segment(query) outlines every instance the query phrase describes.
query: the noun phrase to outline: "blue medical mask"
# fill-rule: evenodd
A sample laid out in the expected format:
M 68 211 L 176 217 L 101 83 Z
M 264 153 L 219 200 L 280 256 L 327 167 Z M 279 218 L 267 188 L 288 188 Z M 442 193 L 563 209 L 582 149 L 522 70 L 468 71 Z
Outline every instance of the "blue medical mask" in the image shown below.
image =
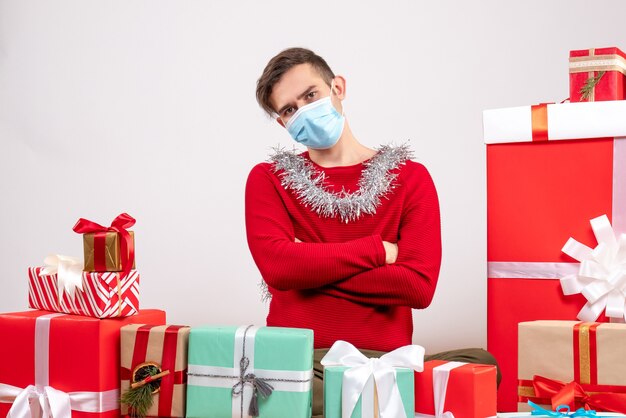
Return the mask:
M 285 126 L 289 133 L 296 142 L 300 143 L 309 148 L 316 149 L 327 149 L 333 147 L 339 139 L 343 131 L 345 121 L 345 117 L 336 110 L 332 103 L 331 98 L 334 86 L 331 83 L 331 95 L 299 108 L 293 116 L 286 122 Z

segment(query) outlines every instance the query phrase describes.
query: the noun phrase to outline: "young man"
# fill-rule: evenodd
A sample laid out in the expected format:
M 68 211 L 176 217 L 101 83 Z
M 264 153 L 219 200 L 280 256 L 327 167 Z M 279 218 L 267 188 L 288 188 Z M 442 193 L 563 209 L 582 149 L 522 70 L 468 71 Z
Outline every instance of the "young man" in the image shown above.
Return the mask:
M 246 228 L 250 250 L 271 295 L 267 326 L 312 328 L 315 336 L 315 368 L 313 416 L 322 416 L 322 368 L 318 362 L 335 340 L 347 340 L 369 356 L 377 356 L 412 342 L 413 327 L 411 310 L 429 307 L 435 291 L 441 262 L 441 242 L 438 198 L 432 179 L 424 166 L 410 160 L 411 152 L 407 146 L 383 146 L 376 150 L 363 146 L 354 135 L 344 114 L 342 102 L 346 94 L 346 80 L 333 72 L 323 59 L 308 49 L 292 48 L 283 51 L 269 61 L 257 83 L 256 97 L 261 107 L 289 132 L 293 139 L 308 149 L 302 153 L 278 150 L 267 163 L 258 164 L 251 170 L 246 187 Z M 426 357 L 494 364 L 495 360 L 485 350 L 468 348 Z

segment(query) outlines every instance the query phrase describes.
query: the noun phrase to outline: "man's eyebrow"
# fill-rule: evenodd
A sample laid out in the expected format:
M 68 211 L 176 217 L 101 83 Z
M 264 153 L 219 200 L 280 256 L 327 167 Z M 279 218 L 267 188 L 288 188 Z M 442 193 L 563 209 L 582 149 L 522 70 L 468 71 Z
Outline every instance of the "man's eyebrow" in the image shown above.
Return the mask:
M 306 96 L 307 95 L 314 89 L 318 86 L 314 85 L 311 85 L 302 93 L 297 97 L 297 100 L 299 100 Z M 290 107 L 292 105 L 289 103 L 284 106 L 277 112 L 279 115 L 283 113 L 286 109 Z

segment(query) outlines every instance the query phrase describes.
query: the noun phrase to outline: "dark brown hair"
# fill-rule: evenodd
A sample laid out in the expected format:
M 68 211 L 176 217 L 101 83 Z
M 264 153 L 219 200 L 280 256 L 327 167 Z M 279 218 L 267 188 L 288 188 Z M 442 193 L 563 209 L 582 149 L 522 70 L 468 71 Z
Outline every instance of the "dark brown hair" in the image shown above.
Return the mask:
M 302 48 L 290 48 L 282 51 L 271 59 L 266 66 L 257 82 L 256 93 L 256 99 L 260 106 L 270 115 L 275 112 L 270 102 L 270 98 L 274 86 L 288 70 L 297 65 L 308 63 L 315 69 L 326 83 L 330 86 L 333 78 L 334 74 L 324 59 L 308 49 Z

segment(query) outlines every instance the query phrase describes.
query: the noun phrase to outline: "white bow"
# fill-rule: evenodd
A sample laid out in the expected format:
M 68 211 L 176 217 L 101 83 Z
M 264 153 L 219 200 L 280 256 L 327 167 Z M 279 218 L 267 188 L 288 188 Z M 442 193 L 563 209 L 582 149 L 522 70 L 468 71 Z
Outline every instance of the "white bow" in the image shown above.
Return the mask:
M 69 297 L 73 298 L 76 288 L 83 290 L 82 282 L 84 265 L 81 259 L 73 257 L 61 255 L 49 255 L 44 260 L 45 266 L 40 271 L 39 275 L 57 275 L 57 288 L 59 301 L 62 299 L 64 291 L 68 292 Z
M 379 418 L 407 418 L 396 380 L 395 367 L 406 367 L 418 372 L 423 371 L 424 348 L 418 345 L 410 345 L 399 348 L 378 358 L 367 358 L 351 344 L 345 341 L 336 341 L 320 363 L 325 366 L 346 366 L 350 368 L 344 372 L 342 387 L 342 417 L 350 417 L 369 379 L 373 377 L 379 400 Z
M 590 220 L 590 222 L 598 244 L 594 250 L 570 237 L 562 251 L 581 263 L 578 274 L 566 276 L 560 279 L 562 290 L 565 295 L 582 293 L 588 301 L 578 314 L 578 318 L 583 321 L 594 322 L 605 309 L 606 316 L 623 321 L 626 317 L 626 234 L 621 233 L 618 240 L 606 214 Z
M 0 384 L 0 392 L 4 398 L 9 398 L 14 397 L 14 402 L 6 418 L 29 418 L 33 417 L 50 418 L 71 418 L 71 408 L 70 395 L 64 392 L 55 389 L 49 386 L 39 388 L 34 385 L 30 385 L 23 389 L 8 385 Z

